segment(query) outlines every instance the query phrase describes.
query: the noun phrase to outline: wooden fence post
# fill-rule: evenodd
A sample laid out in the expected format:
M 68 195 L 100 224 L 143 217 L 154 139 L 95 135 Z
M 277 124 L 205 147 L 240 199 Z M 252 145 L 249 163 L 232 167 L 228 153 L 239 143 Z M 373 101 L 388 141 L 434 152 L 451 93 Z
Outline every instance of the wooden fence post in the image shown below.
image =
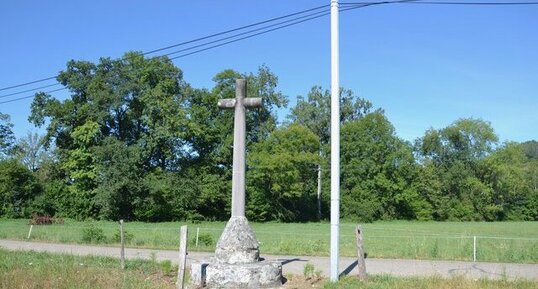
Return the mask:
M 31 225 L 27 236 L 27 240 L 29 240 L 30 239 L 33 227 L 33 225 Z
M 357 225 L 355 230 L 356 240 L 357 252 L 358 260 L 357 258 L 358 264 L 358 274 L 359 280 L 363 281 L 367 281 L 368 277 L 367 277 L 365 261 L 365 256 L 364 247 L 363 243 L 362 230 L 360 225 Z
M 124 235 L 124 222 L 122 218 L 120 221 L 120 241 L 121 245 L 120 254 L 120 259 L 121 269 L 124 270 L 125 268 L 125 260 Z
M 183 289 L 184 287 L 185 268 L 186 264 L 187 246 L 187 240 L 188 230 L 186 225 L 182 226 L 181 225 L 180 232 L 179 257 L 178 275 L 177 279 L 176 288 L 179 289 Z

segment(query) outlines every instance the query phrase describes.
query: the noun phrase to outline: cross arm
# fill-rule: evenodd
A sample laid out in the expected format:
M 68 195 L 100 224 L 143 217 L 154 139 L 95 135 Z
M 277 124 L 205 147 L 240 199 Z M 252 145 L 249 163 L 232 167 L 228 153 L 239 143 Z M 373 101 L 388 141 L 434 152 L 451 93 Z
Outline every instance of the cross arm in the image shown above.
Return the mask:
M 262 98 L 256 97 L 258 98 L 245 98 L 243 101 L 244 106 L 248 108 L 249 107 L 258 107 L 262 106 Z
M 220 99 L 218 102 L 218 107 L 221 108 L 234 108 L 236 103 L 236 99 Z

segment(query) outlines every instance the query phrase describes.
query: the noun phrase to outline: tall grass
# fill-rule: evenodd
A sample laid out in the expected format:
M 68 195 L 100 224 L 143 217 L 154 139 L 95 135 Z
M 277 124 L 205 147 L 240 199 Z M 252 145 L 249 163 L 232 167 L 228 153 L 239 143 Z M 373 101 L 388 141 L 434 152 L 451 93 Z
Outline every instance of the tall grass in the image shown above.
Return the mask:
M 379 222 L 363 225 L 365 247 L 368 257 L 387 258 L 435 259 L 452 260 L 473 260 L 473 236 L 477 236 L 477 260 L 482 261 L 538 263 L 538 222 L 414 222 L 394 221 L 392 222 Z M 300 255 L 329 255 L 329 223 L 251 223 L 259 241 L 262 254 Z M 151 248 L 175 249 L 179 241 L 179 227 L 186 223 L 189 227 L 189 250 L 200 251 L 213 251 L 226 222 L 211 222 L 191 223 L 177 222 L 155 223 L 127 222 L 124 227 L 131 237 L 128 246 Z M 118 245 L 113 235 L 117 235 L 119 225 L 114 222 L 78 222 L 67 219 L 64 225 L 54 225 L 34 226 L 31 240 L 38 241 L 69 243 L 83 243 L 83 230 L 91 225 L 102 230 L 105 237 L 103 244 Z M 26 239 L 29 227 L 26 220 L 0 220 L 0 238 L 17 239 Z M 354 230 L 355 224 L 342 222 L 340 251 L 343 256 L 352 256 L 356 254 Z M 199 228 L 199 240 L 197 248 L 195 240 Z
M 113 258 L 85 256 L 61 255 L 31 252 L 12 252 L 0 249 L 0 288 L 37 288 L 73 289 L 98 288 L 108 289 L 117 288 L 175 288 L 174 284 L 175 278 L 174 269 L 170 268 L 169 264 L 142 260 L 126 260 L 126 271 L 119 270 L 119 261 Z
M 105 257 L 81 256 L 32 252 L 13 252 L 0 249 L 0 289 L 20 288 L 31 289 L 110 289 L 114 288 L 137 289 L 156 288 L 169 289 L 174 288 L 175 274 L 177 268 L 173 268 L 169 262 L 158 263 L 154 261 L 142 260 L 127 260 L 125 271 L 119 270 L 119 260 Z M 409 288 L 426 289 L 449 289 L 453 288 L 466 289 L 526 289 L 537 288 L 537 282 L 521 280 L 516 281 L 498 280 L 476 280 L 460 277 L 446 279 L 438 277 L 415 278 L 404 278 L 385 276 L 370 276 L 369 282 L 363 283 L 350 276 L 342 278 L 338 283 L 332 283 L 309 274 L 313 276 L 306 276 L 289 275 L 283 288 L 308 289 L 313 288 L 336 289 L 405 289 Z
M 327 289 L 406 289 L 410 288 L 417 289 L 455 289 L 453 288 L 463 289 L 533 289 L 537 286 L 536 282 L 522 280 L 511 282 L 504 280 L 491 280 L 483 279 L 475 280 L 461 277 L 457 277 L 446 279 L 438 277 L 420 278 L 398 278 L 387 276 L 375 276 L 367 282 L 363 283 L 352 277 L 346 277 L 342 279 L 337 283 L 325 283 L 322 288 Z

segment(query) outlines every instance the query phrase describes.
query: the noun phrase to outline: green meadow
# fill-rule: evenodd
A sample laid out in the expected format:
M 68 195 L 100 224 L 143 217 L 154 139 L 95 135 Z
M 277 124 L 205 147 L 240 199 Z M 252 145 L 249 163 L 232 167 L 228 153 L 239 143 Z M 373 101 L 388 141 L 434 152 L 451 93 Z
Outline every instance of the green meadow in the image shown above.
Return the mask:
M 468 261 L 473 259 L 473 236 L 477 236 L 477 261 L 498 262 L 538 263 L 538 222 L 419 222 L 392 221 L 362 224 L 366 252 L 370 258 L 399 258 L 449 260 L 464 260 Z M 262 254 L 298 255 L 329 255 L 329 223 L 251 223 L 259 241 Z M 212 251 L 226 222 L 202 222 L 198 223 L 170 222 L 159 223 L 125 222 L 125 228 L 127 239 L 127 246 L 134 247 L 168 249 L 176 249 L 179 241 L 179 226 L 188 224 L 189 232 L 189 251 Z M 88 243 L 118 246 L 119 223 L 107 221 L 81 222 L 66 219 L 65 224 L 45 225 L 33 225 L 30 241 L 83 244 Z M 26 240 L 30 227 L 27 220 L 2 219 L 0 223 L 0 238 Z M 356 224 L 350 223 L 342 223 L 340 229 L 340 251 L 342 256 L 352 256 L 356 254 L 354 233 Z

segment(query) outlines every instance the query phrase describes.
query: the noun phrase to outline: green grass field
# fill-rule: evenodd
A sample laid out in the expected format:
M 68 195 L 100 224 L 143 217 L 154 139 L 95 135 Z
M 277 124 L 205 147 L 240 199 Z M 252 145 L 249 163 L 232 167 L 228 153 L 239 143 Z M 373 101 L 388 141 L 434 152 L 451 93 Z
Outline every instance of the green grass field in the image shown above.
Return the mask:
M 473 236 L 477 236 L 477 261 L 538 263 L 538 222 L 416 222 L 393 221 L 363 224 L 365 247 L 369 257 L 382 258 L 402 258 L 456 260 L 473 260 Z M 261 254 L 303 255 L 329 255 L 329 223 L 251 223 L 260 243 Z M 212 251 L 226 222 L 183 223 L 179 222 L 155 223 L 127 222 L 125 226 L 127 233 L 133 236 L 127 246 L 151 248 L 176 249 L 179 241 L 179 227 L 185 224 L 189 225 L 189 250 L 198 251 Z M 68 220 L 62 225 L 42 225 L 33 227 L 31 240 L 66 243 L 83 243 L 83 231 L 90 223 Z M 5 220 L 0 220 L 0 238 L 25 240 L 30 226 L 27 220 Z M 342 223 L 340 251 L 343 256 L 355 256 L 355 248 L 354 223 Z M 113 237 L 118 231 L 119 225 L 115 222 L 98 221 L 91 224 L 102 229 L 106 238 L 102 244 L 117 244 Z M 198 247 L 194 240 L 199 229 Z
M 135 289 L 154 288 L 171 289 L 175 287 L 177 267 L 172 267 L 169 261 L 159 263 L 152 260 L 127 260 L 125 272 L 119 269 L 119 260 L 112 258 L 87 256 L 83 257 L 79 256 L 31 252 L 13 252 L 0 249 L 0 289 L 10 289 L 14 288 L 41 289 L 110 289 L 114 288 Z M 345 277 L 336 283 L 331 283 L 324 279 L 314 278 L 308 278 L 304 276 L 289 275 L 283 288 L 305 289 L 310 288 L 339 289 L 354 289 L 358 288 L 373 289 L 405 289 L 409 288 L 426 289 L 450 289 L 454 288 L 467 289 L 531 289 L 537 286 L 537 282 L 521 280 L 515 281 L 500 280 L 496 281 L 488 280 L 476 280 L 459 277 L 445 279 L 437 277 L 419 278 L 398 278 L 386 276 L 370 276 L 370 280 L 366 283 L 361 283 L 351 276 Z

